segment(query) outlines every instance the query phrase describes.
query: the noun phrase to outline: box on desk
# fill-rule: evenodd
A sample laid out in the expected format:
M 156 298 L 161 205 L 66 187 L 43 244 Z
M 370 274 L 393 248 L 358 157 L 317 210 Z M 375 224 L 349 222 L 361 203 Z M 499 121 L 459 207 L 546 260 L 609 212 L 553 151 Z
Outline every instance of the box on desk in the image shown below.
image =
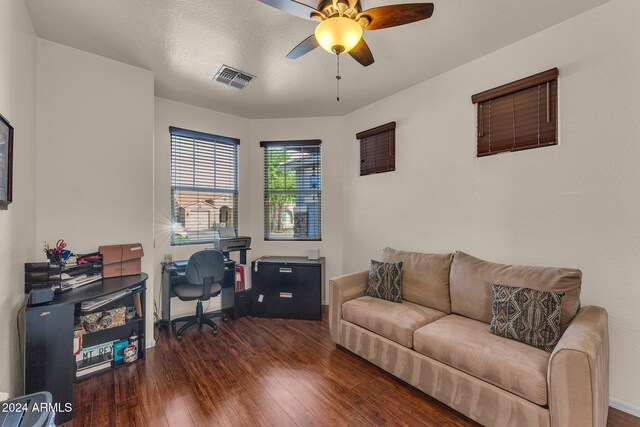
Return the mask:
M 103 278 L 117 277 L 141 274 L 141 259 L 144 255 L 143 247 L 139 242 L 132 244 L 127 244 L 100 246 L 99 251 L 103 258 Z

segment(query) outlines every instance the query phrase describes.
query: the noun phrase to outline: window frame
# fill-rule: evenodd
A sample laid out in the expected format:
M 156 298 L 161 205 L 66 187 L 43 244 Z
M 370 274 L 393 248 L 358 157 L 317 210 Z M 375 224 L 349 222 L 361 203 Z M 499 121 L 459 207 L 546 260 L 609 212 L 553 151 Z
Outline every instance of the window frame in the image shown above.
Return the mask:
M 394 121 L 355 134 L 360 143 L 360 176 L 364 176 L 396 171 L 396 166 L 395 158 L 396 152 L 395 144 L 396 140 L 395 134 L 396 122 Z M 387 152 L 385 157 L 378 159 L 379 152 Z
M 317 138 L 312 140 L 260 141 L 260 145 L 263 149 L 263 213 L 264 241 L 298 242 L 301 241 L 322 241 L 322 152 L 321 145 L 322 141 Z M 318 168 L 319 176 L 319 185 L 317 190 L 296 190 L 291 192 L 297 194 L 308 194 L 313 193 L 317 195 L 319 203 L 318 212 L 318 237 L 306 238 L 295 237 L 295 235 L 291 237 L 280 237 L 274 238 L 271 234 L 269 223 L 269 203 L 268 201 L 270 192 L 268 188 L 267 175 L 267 153 L 270 148 L 275 149 L 290 147 L 304 147 L 307 146 L 317 146 L 319 159 L 317 164 L 313 166 Z M 295 212 L 293 218 L 295 223 Z
M 170 208 L 171 246 L 205 245 L 214 243 L 215 236 L 210 239 L 200 239 L 192 241 L 176 241 L 176 234 L 175 230 L 176 218 L 176 204 L 174 195 L 176 191 L 198 191 L 222 194 L 230 194 L 233 201 L 233 211 L 230 216 L 234 219 L 233 227 L 238 233 L 238 225 L 239 188 L 238 184 L 239 164 L 239 157 L 238 152 L 240 143 L 239 139 L 180 128 L 172 126 L 169 128 L 170 142 L 169 146 L 170 152 L 169 176 L 170 198 Z M 174 180 L 174 149 L 175 137 L 179 138 L 192 139 L 194 144 L 198 142 L 229 145 L 233 147 L 233 189 L 219 189 L 194 186 L 175 185 Z M 186 222 L 186 213 L 183 214 Z M 178 206 L 178 209 L 185 209 Z M 194 169 L 196 164 L 194 159 Z M 230 207 L 226 203 L 224 206 Z
M 558 145 L 558 80 L 559 72 L 557 67 L 489 90 L 475 94 L 471 98 L 473 104 L 477 104 L 477 132 L 476 157 L 484 157 L 499 154 Z M 537 130 L 536 140 L 532 139 L 531 129 Z M 499 135 L 495 142 L 496 147 L 492 149 L 492 138 Z M 537 98 L 537 102 L 532 102 L 531 98 Z M 495 112 L 491 109 L 496 103 Z M 509 138 L 504 137 L 509 134 Z

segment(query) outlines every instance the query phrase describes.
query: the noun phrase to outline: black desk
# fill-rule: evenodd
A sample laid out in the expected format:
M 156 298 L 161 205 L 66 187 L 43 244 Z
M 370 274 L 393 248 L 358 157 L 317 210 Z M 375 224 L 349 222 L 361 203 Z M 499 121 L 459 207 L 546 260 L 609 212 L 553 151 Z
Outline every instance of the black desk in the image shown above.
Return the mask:
M 186 261 L 175 261 L 168 263 L 162 263 L 161 316 L 161 327 L 167 331 L 170 338 L 171 336 L 171 298 L 176 297 L 172 287 L 182 283 L 186 283 Z M 222 309 L 229 318 L 235 318 L 233 313 L 234 299 L 235 268 L 236 262 L 228 259 L 225 263 L 225 273 L 224 278 L 221 284 L 222 286 L 221 298 L 222 302 Z
M 143 273 L 139 275 L 104 279 L 55 296 L 52 303 L 38 306 L 26 306 L 24 315 L 25 319 L 23 362 L 25 395 L 41 391 L 49 391 L 57 408 L 64 410 L 65 404 L 73 402 L 73 384 L 76 379 L 76 362 L 73 354 L 74 326 L 74 317 L 83 301 L 99 298 L 122 290 L 138 288 L 133 292 L 140 293 L 143 316 L 127 321 L 125 325 L 83 335 L 83 347 L 89 347 L 101 343 L 129 337 L 133 330 L 138 334 L 138 359 L 144 359 L 145 349 L 145 321 L 146 311 L 145 296 L 147 274 Z M 57 412 L 55 420 L 57 425 L 72 419 L 73 413 L 69 412 Z M 132 298 L 133 293 L 122 298 Z

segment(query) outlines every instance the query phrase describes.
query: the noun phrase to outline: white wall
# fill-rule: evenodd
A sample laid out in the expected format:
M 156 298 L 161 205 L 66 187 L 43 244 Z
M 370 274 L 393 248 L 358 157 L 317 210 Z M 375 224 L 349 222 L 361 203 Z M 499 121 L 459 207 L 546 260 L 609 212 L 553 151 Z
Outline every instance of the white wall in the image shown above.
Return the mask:
M 640 57 L 637 53 L 640 43 L 640 3 L 633 0 L 616 0 L 491 54 L 401 92 L 345 117 L 344 150 L 344 254 L 344 272 L 367 269 L 369 258 L 378 256 L 384 246 L 429 252 L 464 251 L 495 262 L 577 267 L 583 270 L 582 305 L 596 304 L 606 308 L 610 316 L 611 350 L 611 397 L 618 406 L 626 404 L 640 409 L 640 318 L 637 307 L 640 296 L 640 192 L 640 146 L 637 139 L 640 134 Z M 472 94 L 554 67 L 559 67 L 560 146 L 482 158 L 475 158 L 475 109 L 470 100 Z M 353 137 L 356 132 L 393 120 L 397 121 L 397 172 L 358 177 L 359 151 Z
M 170 203 L 170 140 L 169 127 L 171 126 L 240 139 L 239 154 L 239 233 L 251 235 L 249 222 L 251 207 L 250 190 L 249 186 L 252 169 L 249 161 L 250 145 L 249 135 L 250 129 L 249 120 L 161 98 L 155 98 L 155 237 L 156 247 L 154 264 L 155 280 L 154 296 L 160 309 L 161 273 L 160 263 L 164 260 L 164 254 L 171 254 L 174 260 L 187 259 L 196 251 L 212 247 L 211 244 L 203 245 L 171 246 Z M 193 314 L 195 310 L 195 302 L 182 302 L 175 298 L 171 302 L 172 317 Z M 208 305 L 210 311 L 220 309 L 220 297 L 211 299 Z M 233 253 L 232 258 L 239 260 Z
M 325 256 L 325 277 L 331 278 L 342 274 L 343 195 L 342 190 L 342 154 L 343 144 L 341 140 L 342 118 L 338 117 L 320 118 L 278 119 L 270 120 L 251 120 L 250 162 L 253 173 L 251 177 L 251 195 L 250 226 L 252 242 L 251 260 L 267 255 L 307 256 L 307 249 L 320 248 L 320 256 Z M 259 142 L 273 140 L 295 140 L 318 139 L 322 140 L 321 148 L 322 162 L 322 223 L 321 227 L 322 241 L 264 241 L 264 211 L 263 207 L 264 183 L 264 149 L 260 147 Z M 328 303 L 327 280 L 325 280 L 323 295 L 324 304 Z
M 52 42 L 39 39 L 37 85 L 38 96 L 37 115 L 37 213 L 35 247 L 39 250 L 44 240 L 52 244 L 63 237 L 73 252 L 82 253 L 97 251 L 99 245 L 142 242 L 146 255 L 143 259 L 143 270 L 150 273 L 150 283 L 153 283 L 154 258 L 153 237 L 153 194 L 154 80 L 151 72 Z M 148 315 L 147 328 L 152 331 L 152 316 Z M 150 314 L 152 299 L 147 298 L 147 313 Z M 38 251 L 38 256 L 44 259 L 44 254 Z M 150 333 L 146 340 L 152 341 Z
M 250 120 L 161 98 L 155 100 L 155 239 L 156 245 L 154 269 L 156 278 L 154 296 L 160 304 L 160 263 L 166 254 L 171 254 L 174 260 L 186 259 L 195 252 L 212 245 L 170 246 L 170 145 L 169 126 L 173 126 L 240 139 L 239 160 L 239 234 L 252 236 L 252 250 L 247 253 L 248 265 L 252 260 L 264 255 L 291 255 L 306 256 L 308 248 L 321 248 L 321 254 L 327 258 L 326 275 L 332 277 L 342 274 L 342 165 L 341 161 L 342 149 L 340 140 L 342 122 L 340 118 L 317 118 L 270 120 Z M 263 226 L 263 150 L 259 145 L 260 140 L 286 140 L 291 139 L 321 139 L 323 162 L 322 242 L 265 242 Z M 172 317 L 193 313 L 194 303 L 184 303 L 174 298 L 171 303 Z M 220 306 L 220 297 L 212 298 L 208 306 L 209 310 L 217 310 Z M 238 253 L 231 253 L 233 259 L 239 260 Z
M 13 202 L 6 211 L 0 211 L 0 314 L 0 345 L 4 350 L 0 359 L 0 392 L 8 392 L 15 396 L 22 392 L 22 374 L 16 320 L 20 307 L 25 303 L 24 288 L 24 263 L 34 257 L 35 215 L 35 159 L 36 125 L 36 36 L 22 1 L 18 0 L 6 0 L 1 3 L 0 24 L 0 97 L 0 112 L 15 128 L 14 143 Z
M 640 200 L 638 196 L 640 148 L 635 140 L 639 132 L 640 59 L 638 55 L 640 4 L 632 0 L 617 0 L 341 118 L 249 120 L 153 97 L 153 73 L 43 40 L 38 41 L 37 158 L 34 163 L 34 35 L 20 1 L 9 0 L 9 13 L 0 18 L 0 53 L 9 52 L 17 61 L 0 63 L 0 113 L 6 114 L 24 138 L 16 150 L 16 201 L 7 212 L 0 212 L 0 232 L 10 238 L 0 249 L 0 273 L 0 286 L 12 288 L 0 294 L 0 340 L 15 347 L 16 335 L 11 325 L 22 298 L 22 262 L 40 254 L 41 243 L 64 237 L 76 252 L 94 250 L 99 244 L 141 241 L 145 246 L 144 270 L 151 273 L 148 308 L 160 290 L 159 263 L 167 252 L 175 259 L 185 258 L 203 246 L 171 247 L 169 240 L 169 125 L 240 138 L 240 233 L 254 237 L 250 259 L 265 255 L 303 255 L 316 246 L 327 259 L 327 278 L 362 269 L 387 245 L 403 249 L 439 252 L 463 250 L 492 261 L 579 267 L 584 271 L 582 303 L 602 305 L 609 311 L 611 338 L 611 395 L 616 405 L 640 409 L 640 334 L 637 311 L 640 244 Z M 471 94 L 553 67 L 560 68 L 560 146 L 479 159 L 475 157 L 475 110 L 470 101 Z M 323 139 L 323 242 L 265 242 L 263 238 L 263 155 L 259 140 Z M 359 178 L 359 153 L 355 133 L 392 120 L 397 122 L 397 172 Z M 0 358 L 0 388 L 18 388 L 17 351 L 8 360 Z M 174 314 L 192 313 L 192 304 L 175 305 Z M 37 184 L 37 216 L 34 220 L 34 178 Z

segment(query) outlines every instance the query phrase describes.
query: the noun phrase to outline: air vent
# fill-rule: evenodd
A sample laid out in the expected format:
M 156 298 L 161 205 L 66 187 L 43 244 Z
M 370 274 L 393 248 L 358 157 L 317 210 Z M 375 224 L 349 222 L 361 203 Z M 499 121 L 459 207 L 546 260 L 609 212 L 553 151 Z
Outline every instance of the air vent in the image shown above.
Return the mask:
M 225 65 L 224 64 L 216 74 L 213 79 L 226 85 L 232 86 L 240 89 L 244 89 L 248 84 L 257 77 L 247 73 L 233 68 Z

